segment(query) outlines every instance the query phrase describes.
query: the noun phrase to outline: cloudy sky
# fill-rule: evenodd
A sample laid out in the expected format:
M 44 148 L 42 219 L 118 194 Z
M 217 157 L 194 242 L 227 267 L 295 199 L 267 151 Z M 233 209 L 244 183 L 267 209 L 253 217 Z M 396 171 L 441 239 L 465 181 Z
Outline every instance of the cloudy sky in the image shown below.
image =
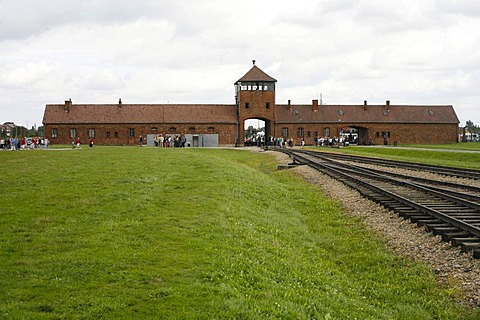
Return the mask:
M 300 1 L 248 0 L 237 1 L 215 0 L 135 0 L 0 0 L 0 123 L 11 121 L 24 126 L 41 125 L 45 104 L 62 103 L 70 98 L 75 103 L 116 103 L 120 97 L 124 103 L 211 103 L 234 104 L 234 83 L 251 68 L 253 58 L 257 61 L 256 65 L 277 80 L 277 103 L 310 103 L 321 96 L 325 104 L 362 104 L 365 99 L 371 104 L 380 104 L 388 100 L 393 104 L 453 104 L 462 125 L 469 119 L 480 126 L 480 0 L 474 0 L 304 0 Z

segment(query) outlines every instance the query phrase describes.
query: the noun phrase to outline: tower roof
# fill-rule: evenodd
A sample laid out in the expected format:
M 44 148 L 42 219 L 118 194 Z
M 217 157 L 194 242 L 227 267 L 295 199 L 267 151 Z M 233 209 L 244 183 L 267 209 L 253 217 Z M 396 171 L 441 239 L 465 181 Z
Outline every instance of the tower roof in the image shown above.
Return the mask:
M 235 83 L 242 82 L 252 81 L 252 82 L 256 81 L 271 82 L 277 82 L 277 80 L 273 78 L 268 75 L 263 71 L 261 69 L 254 65 L 246 74 Z

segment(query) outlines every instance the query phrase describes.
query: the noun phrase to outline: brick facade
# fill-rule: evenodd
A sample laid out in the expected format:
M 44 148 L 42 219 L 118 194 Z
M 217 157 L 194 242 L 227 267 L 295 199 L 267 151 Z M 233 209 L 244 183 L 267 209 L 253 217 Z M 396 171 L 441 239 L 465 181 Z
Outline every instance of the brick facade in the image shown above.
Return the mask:
M 359 133 L 359 144 L 366 145 L 370 143 L 370 138 L 375 145 L 381 145 L 386 142 L 381 133 L 388 133 L 387 144 L 391 145 L 395 143 L 402 144 L 441 144 L 458 142 L 457 124 L 387 124 L 349 123 L 347 124 L 343 123 L 339 125 L 338 123 L 325 123 L 321 124 L 278 124 L 276 130 L 281 136 L 285 128 L 288 133 L 284 138 L 293 138 L 295 144 L 300 145 L 302 137 L 299 134 L 299 128 L 304 135 L 306 145 L 314 145 L 315 134 L 319 137 L 324 137 L 326 130 L 330 132 L 330 137 L 339 137 L 342 128 L 348 127 L 358 129 L 365 134 Z
M 49 124 L 45 125 L 45 134 L 52 144 L 67 144 L 72 143 L 71 130 L 75 129 L 76 136 L 81 138 L 82 143 L 87 143 L 91 137 L 95 144 L 104 145 L 117 145 L 121 146 L 138 145 L 141 135 L 144 139 L 149 134 L 175 135 L 196 134 L 210 134 L 214 133 L 219 135 L 219 144 L 226 146 L 235 146 L 237 135 L 237 126 L 234 124 L 195 124 L 190 124 L 100 124 L 72 124 L 68 125 L 60 124 Z M 56 136 L 53 135 L 55 129 Z M 93 133 L 93 137 L 89 136 Z M 129 135 L 133 132 L 133 136 Z
M 385 104 L 371 105 L 365 101 L 360 105 L 319 105 L 318 100 L 312 100 L 312 104 L 306 105 L 284 104 L 276 104 L 276 81 L 254 65 L 246 74 L 235 83 L 235 104 L 213 105 L 125 104 L 120 100 L 115 104 L 73 104 L 70 99 L 63 104 L 50 104 L 46 106 L 43 122 L 46 136 L 53 144 L 69 144 L 72 140 L 72 134 L 77 135 L 86 144 L 93 134 L 94 144 L 109 145 L 137 145 L 141 136 L 145 138 L 149 134 L 175 135 L 196 134 L 217 134 L 219 146 L 241 146 L 244 142 L 244 122 L 249 119 L 262 119 L 265 123 L 267 136 L 293 138 L 297 145 L 304 136 L 306 144 L 313 144 L 315 136 L 322 137 L 327 135 L 331 137 L 339 136 L 344 128 L 352 128 L 358 131 L 359 144 L 369 144 L 371 140 L 374 144 L 395 143 L 405 144 L 424 143 L 437 144 L 458 142 L 458 127 L 459 121 L 451 105 L 426 106 L 394 105 L 387 100 Z

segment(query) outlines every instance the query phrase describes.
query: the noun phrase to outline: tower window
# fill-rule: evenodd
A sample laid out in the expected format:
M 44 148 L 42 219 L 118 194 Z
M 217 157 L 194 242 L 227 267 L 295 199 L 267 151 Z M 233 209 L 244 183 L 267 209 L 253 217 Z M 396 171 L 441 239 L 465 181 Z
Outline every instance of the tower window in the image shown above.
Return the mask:
M 245 109 L 248 109 L 249 107 L 249 103 L 247 102 L 245 102 Z
M 266 109 L 270 109 L 270 102 L 266 102 Z

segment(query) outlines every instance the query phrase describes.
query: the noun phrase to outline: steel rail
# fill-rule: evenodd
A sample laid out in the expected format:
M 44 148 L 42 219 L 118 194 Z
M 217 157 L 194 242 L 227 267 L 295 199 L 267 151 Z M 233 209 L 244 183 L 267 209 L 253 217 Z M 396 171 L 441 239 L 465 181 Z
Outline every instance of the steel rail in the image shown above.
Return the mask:
M 334 178 L 344 182 L 349 181 L 348 185 L 358 190 L 360 185 L 364 188 L 391 199 L 403 205 L 414 209 L 417 211 L 470 234 L 470 235 L 478 238 L 478 242 L 480 242 L 480 227 L 461 220 L 437 210 L 390 191 L 359 178 L 354 175 L 360 175 L 372 179 L 381 180 L 393 184 L 406 186 L 443 199 L 475 210 L 480 210 L 480 204 L 462 199 L 456 196 L 446 194 L 425 186 L 392 178 L 381 174 L 368 172 L 367 170 L 358 170 L 358 168 L 352 169 L 348 169 L 321 158 L 315 161 L 311 160 L 295 151 L 287 150 L 277 150 L 287 154 L 295 160 L 308 165 Z M 321 164 L 318 160 L 325 162 Z
M 433 188 L 427 185 L 422 185 L 417 183 L 413 183 L 405 180 L 400 180 L 391 177 L 382 173 L 370 172 L 370 169 L 356 168 L 358 167 L 352 168 L 351 166 L 343 167 L 339 165 L 333 165 L 331 163 L 323 165 L 335 171 L 338 167 L 341 173 L 348 172 L 354 175 L 356 174 L 358 175 L 360 174 L 366 177 L 377 180 L 381 180 L 390 183 L 399 185 L 408 186 L 412 188 L 456 203 L 480 211 L 480 197 L 472 197 L 478 201 L 476 202 L 470 201 L 463 198 L 461 193 L 451 191 L 447 191 L 436 188 Z
M 444 175 L 461 177 L 471 179 L 480 180 L 480 170 L 461 168 L 463 169 L 444 166 L 431 165 L 419 163 L 394 160 L 389 160 L 360 156 L 354 156 L 328 152 L 322 152 L 302 150 L 294 150 L 302 153 L 311 154 L 320 157 L 342 159 L 357 162 L 365 162 L 394 167 L 401 167 L 407 169 L 418 169 Z

